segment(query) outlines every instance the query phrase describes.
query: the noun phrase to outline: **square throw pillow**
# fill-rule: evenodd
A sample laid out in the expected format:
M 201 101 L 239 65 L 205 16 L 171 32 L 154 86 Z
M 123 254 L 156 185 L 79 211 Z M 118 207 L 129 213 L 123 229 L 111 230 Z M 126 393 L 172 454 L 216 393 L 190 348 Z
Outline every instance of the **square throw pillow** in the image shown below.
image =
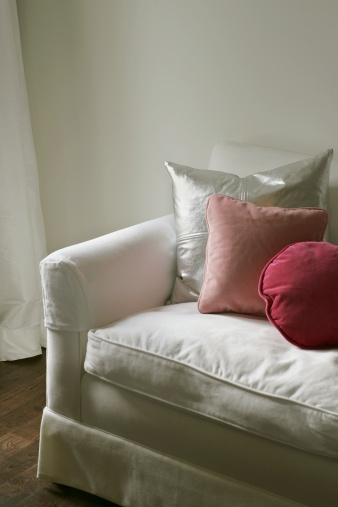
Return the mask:
M 177 303 L 197 300 L 202 286 L 205 257 L 205 251 L 208 235 L 207 227 L 205 219 L 205 207 L 209 196 L 215 193 L 223 194 L 254 203 L 259 206 L 274 206 L 290 208 L 309 207 L 328 208 L 328 186 L 330 165 L 333 154 L 333 150 L 328 150 L 317 156 L 289 164 L 282 167 L 240 178 L 233 174 L 219 171 L 201 170 L 166 162 L 166 167 L 172 179 L 175 222 L 177 238 L 177 275 L 169 303 Z
M 206 209 L 206 217 L 209 234 L 207 245 L 203 285 L 198 301 L 198 308 L 201 313 L 215 313 L 234 312 L 265 316 L 265 304 L 258 292 L 258 285 L 261 273 L 266 263 L 288 244 L 305 241 L 322 241 L 328 220 L 328 213 L 324 210 L 317 208 L 297 208 L 261 207 L 251 203 L 220 194 L 214 194 L 209 198 Z
M 267 263 L 262 272 L 259 283 L 259 293 L 266 305 L 266 315 L 271 322 L 289 342 L 301 348 L 313 349 L 338 347 L 338 246 L 325 242 L 302 242 L 288 245 Z

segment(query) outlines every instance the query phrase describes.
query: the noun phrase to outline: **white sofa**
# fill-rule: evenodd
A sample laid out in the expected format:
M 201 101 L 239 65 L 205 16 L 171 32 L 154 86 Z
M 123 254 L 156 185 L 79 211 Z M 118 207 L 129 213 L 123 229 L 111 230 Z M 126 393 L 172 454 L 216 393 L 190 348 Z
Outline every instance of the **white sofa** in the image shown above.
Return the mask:
M 176 240 L 173 216 L 167 216 L 55 252 L 47 257 L 41 265 L 46 327 L 48 331 L 47 360 L 47 404 L 42 418 L 38 477 L 84 490 L 123 506 L 136 507 L 174 507 L 272 506 L 302 505 L 324 507 L 338 505 L 338 350 L 301 350 L 287 342 L 265 318 L 234 314 L 222 315 L 200 315 L 194 302 L 166 305 L 175 277 Z M 215 146 L 208 168 L 219 170 L 230 165 L 239 176 L 280 166 L 306 157 L 306 155 L 229 143 Z M 330 194 L 330 217 L 331 241 L 338 245 L 338 170 L 335 161 L 331 166 Z

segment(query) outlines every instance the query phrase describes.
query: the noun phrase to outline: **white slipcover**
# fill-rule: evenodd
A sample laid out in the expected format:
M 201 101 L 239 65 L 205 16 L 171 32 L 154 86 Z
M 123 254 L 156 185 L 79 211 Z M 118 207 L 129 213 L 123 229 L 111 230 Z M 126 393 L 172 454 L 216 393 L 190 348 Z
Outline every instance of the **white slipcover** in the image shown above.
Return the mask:
M 196 507 L 232 507 L 305 505 L 315 507 L 332 507 L 336 504 L 338 467 L 337 450 L 338 437 L 334 422 L 337 416 L 337 351 L 300 351 L 284 340 L 266 320 L 244 316 L 198 315 L 195 305 L 162 306 L 171 291 L 175 273 L 175 235 L 172 217 L 165 217 L 51 254 L 41 265 L 45 308 L 45 321 L 48 331 L 47 378 L 47 403 L 42 420 L 38 477 L 86 490 L 127 507 Z M 253 154 L 252 148 L 231 144 L 215 150 L 210 167 L 224 148 L 233 163 L 233 173 L 248 170 L 247 158 Z M 273 156 L 277 167 L 298 155 L 278 153 Z M 257 170 L 258 158 L 253 156 L 252 170 Z M 333 191 L 338 190 L 334 179 Z
M 196 303 L 183 303 L 149 310 L 130 316 L 104 328 L 90 331 L 84 368 L 89 373 L 107 381 L 178 408 L 290 445 L 338 459 L 338 383 L 331 381 L 337 377 L 338 350 L 302 350 L 287 342 L 266 318 L 252 317 L 244 315 L 205 315 L 198 312 Z

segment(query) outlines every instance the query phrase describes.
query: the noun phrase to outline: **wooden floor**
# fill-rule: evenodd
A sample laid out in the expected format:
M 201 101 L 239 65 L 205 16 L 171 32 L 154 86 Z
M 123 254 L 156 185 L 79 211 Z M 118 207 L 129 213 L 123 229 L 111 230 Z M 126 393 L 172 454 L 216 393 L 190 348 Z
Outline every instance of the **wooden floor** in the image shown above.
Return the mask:
M 43 407 L 45 406 L 46 358 L 45 350 L 43 348 L 43 354 L 33 358 L 10 362 L 0 362 L 0 506 L 42 507 L 56 506 L 60 507 L 77 506 L 100 506 L 113 507 L 115 504 L 86 493 L 64 486 L 54 484 L 36 478 L 39 440 L 39 431 Z

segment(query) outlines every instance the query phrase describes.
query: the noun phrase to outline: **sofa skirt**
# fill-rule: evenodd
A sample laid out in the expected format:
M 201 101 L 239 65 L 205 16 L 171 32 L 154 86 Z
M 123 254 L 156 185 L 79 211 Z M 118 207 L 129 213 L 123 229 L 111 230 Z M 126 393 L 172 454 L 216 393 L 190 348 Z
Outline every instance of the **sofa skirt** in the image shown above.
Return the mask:
M 101 497 L 125 507 L 206 507 L 223 507 L 227 505 L 245 507 L 256 505 L 263 507 L 285 507 L 297 504 L 234 480 L 228 477 L 221 476 L 128 440 L 57 414 L 45 407 L 42 420 L 39 457 L 38 478 L 80 489 Z

